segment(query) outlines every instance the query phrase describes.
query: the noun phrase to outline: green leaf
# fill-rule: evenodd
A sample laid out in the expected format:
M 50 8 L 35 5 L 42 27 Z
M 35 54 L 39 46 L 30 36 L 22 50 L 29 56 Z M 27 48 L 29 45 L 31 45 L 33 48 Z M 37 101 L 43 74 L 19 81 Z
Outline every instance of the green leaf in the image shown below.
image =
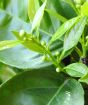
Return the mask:
M 47 12 L 51 15 L 55 17 L 62 22 L 66 22 L 68 20 L 66 18 L 62 16 L 58 13 L 52 10 L 48 9 L 46 9 L 46 13 Z
M 88 2 L 85 2 L 81 7 L 81 15 L 84 16 L 88 16 Z
M 21 73 L 22 74 L 17 75 L 5 83 L 0 86 L 0 104 L 3 105 L 75 105 L 84 105 L 84 92 L 82 87 L 80 83 L 77 81 L 73 79 L 71 79 L 65 80 L 64 76 L 55 72 L 50 70 L 51 71 L 37 70 L 39 71 L 34 70 L 33 71 L 29 71 Z M 20 82 L 20 86 L 19 84 Z
M 87 66 L 81 63 L 74 63 L 69 65 L 64 68 L 66 71 L 66 73 L 73 77 L 81 77 L 87 74 L 88 73 L 88 69 Z
M 77 9 L 73 1 L 71 0 L 61 0 L 69 4 L 74 10 L 78 15 L 78 13 Z
M 28 14 L 30 21 L 33 21 L 34 16 L 39 7 L 39 1 L 37 0 L 28 0 Z
M 0 41 L 0 51 L 3 50 L 7 49 L 12 48 L 21 43 L 21 41 L 15 40 L 6 40 L 4 41 Z
M 20 40 L 24 42 L 22 43 L 25 48 L 26 46 L 26 48 L 39 53 L 44 53 L 45 55 L 46 52 L 45 47 L 41 45 L 41 42 L 40 44 L 34 36 L 33 38 L 31 34 L 29 34 L 25 33 L 22 37 L 21 35 L 20 37 L 19 32 L 17 32 L 13 31 L 14 35 L 19 39 L 17 40 Z
M 76 46 L 84 30 L 86 24 L 87 18 L 88 17 L 83 17 L 83 19 L 82 17 L 76 25 L 75 23 L 75 26 L 68 32 L 67 32 L 64 42 L 64 48 L 63 46 L 64 52 L 65 52 L 69 50 L 75 46 Z
M 88 72 L 87 74 L 80 78 L 79 80 L 80 82 L 84 82 L 84 83 L 88 84 Z
M 0 79 L 3 83 L 4 82 L 10 79 L 17 74 L 13 71 L 13 69 L 6 65 L 0 63 Z
M 45 0 L 45 1 L 40 8 L 39 8 L 34 17 L 32 25 L 32 30 L 30 31 L 32 31 L 38 26 L 39 26 L 44 13 L 45 5 L 46 7 L 47 0 Z
M 71 19 L 66 22 L 63 24 L 62 25 L 55 33 L 50 41 L 50 44 L 58 39 L 62 36 L 69 30 L 70 30 L 71 27 L 78 21 L 79 17 L 77 17 L 72 19 Z

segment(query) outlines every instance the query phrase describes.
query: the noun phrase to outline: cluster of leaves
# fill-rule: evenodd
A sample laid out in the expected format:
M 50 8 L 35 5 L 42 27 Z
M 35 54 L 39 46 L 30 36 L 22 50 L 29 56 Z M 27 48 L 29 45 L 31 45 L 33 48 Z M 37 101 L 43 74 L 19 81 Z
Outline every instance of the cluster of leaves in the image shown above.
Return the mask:
M 0 102 L 1 105 L 84 105 L 84 92 L 83 88 L 82 83 L 88 84 L 88 55 L 87 57 L 88 51 L 88 13 L 88 0 L 1 0 L 0 3 L 0 63 Z

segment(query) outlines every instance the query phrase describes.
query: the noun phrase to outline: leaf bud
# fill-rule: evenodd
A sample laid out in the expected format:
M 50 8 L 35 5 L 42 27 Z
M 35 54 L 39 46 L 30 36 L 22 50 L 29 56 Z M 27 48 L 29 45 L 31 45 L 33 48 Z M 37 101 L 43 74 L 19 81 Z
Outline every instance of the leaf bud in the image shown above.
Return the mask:
M 22 37 L 23 37 L 25 33 L 25 31 L 24 30 L 20 30 L 19 34 L 21 38 Z
M 56 68 L 56 72 L 60 72 L 60 68 Z

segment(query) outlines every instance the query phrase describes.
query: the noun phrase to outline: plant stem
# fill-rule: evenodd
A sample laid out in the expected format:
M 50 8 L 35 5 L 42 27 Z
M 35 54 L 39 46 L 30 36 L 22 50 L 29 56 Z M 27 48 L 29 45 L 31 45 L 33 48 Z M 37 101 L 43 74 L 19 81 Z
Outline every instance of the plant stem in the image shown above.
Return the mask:
M 81 56 L 86 57 L 86 52 L 85 43 L 84 34 L 83 32 L 82 39 L 82 43 L 81 41 L 83 53 L 83 55 Z
M 75 50 L 79 56 L 79 57 L 82 56 L 82 53 L 78 47 L 75 47 Z
M 52 54 L 49 49 L 46 49 L 47 54 L 49 55 L 52 61 L 55 66 L 60 68 L 61 69 L 62 69 L 58 62 L 57 61 Z
M 58 62 L 60 63 L 64 55 L 65 51 L 62 51 L 62 52 L 59 58 Z

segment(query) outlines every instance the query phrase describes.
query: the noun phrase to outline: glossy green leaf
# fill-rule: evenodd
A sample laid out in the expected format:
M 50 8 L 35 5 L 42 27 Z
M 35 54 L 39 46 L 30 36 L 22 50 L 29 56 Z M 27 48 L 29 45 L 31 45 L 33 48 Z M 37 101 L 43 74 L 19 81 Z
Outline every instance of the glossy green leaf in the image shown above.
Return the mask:
M 39 71 L 32 70 L 34 71 L 30 71 L 24 72 L 14 77 L 5 83 L 0 86 L 0 104 L 7 105 L 40 105 L 75 105 L 84 105 L 84 92 L 82 87 L 81 84 L 77 81 L 73 79 L 69 79 L 64 81 L 65 78 L 60 74 L 58 74 L 53 71 L 49 71 L 37 70 Z M 19 84 L 20 82 L 20 86 Z
M 61 37 L 62 36 L 71 28 L 74 24 L 78 21 L 79 17 L 75 17 L 77 18 L 72 18 L 74 19 L 69 20 L 63 24 L 62 25 L 55 33 L 50 41 L 50 44 Z
M 88 69 L 87 66 L 81 63 L 74 63 L 69 65 L 64 68 L 66 71 L 66 73 L 73 77 L 81 77 L 87 74 L 88 73 Z
M 84 83 L 88 84 L 88 72 L 87 74 L 80 78 L 79 80 L 80 82 L 84 82 Z
M 28 0 L 28 14 L 30 21 L 33 21 L 33 19 L 37 10 L 38 10 L 39 6 L 39 1 L 37 0 Z
M 0 41 L 0 51 L 3 50 L 7 49 L 12 48 L 17 45 L 21 43 L 21 41 L 15 40 L 8 40 L 4 41 Z
M 77 16 L 73 8 L 66 2 L 65 1 L 67 0 L 62 1 L 64 0 L 48 0 L 47 3 L 47 8 L 54 11 L 58 12 L 60 14 L 64 17 L 68 19 L 70 19 L 76 16 Z M 69 14 L 69 15 L 68 16 L 68 14 Z
M 73 28 L 68 32 L 67 32 L 64 42 L 64 49 L 63 47 L 64 51 L 68 51 L 69 50 L 75 46 L 76 46 L 84 30 L 85 24 L 86 26 L 87 17 L 84 17 L 80 19 L 79 22 L 77 22 Z
M 38 26 L 40 25 L 41 20 L 43 17 L 44 11 L 47 1 L 48 0 L 45 0 L 45 1 L 42 5 L 38 10 L 35 15 L 32 23 L 32 31 Z

